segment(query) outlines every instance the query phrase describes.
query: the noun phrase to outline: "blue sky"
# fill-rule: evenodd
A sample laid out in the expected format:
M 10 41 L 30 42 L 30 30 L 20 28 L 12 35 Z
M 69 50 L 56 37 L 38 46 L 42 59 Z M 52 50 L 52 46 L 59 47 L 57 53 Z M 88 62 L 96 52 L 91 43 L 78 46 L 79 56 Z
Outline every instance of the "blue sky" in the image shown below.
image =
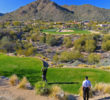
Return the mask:
M 76 5 L 89 4 L 102 8 L 110 9 L 110 0 L 50 0 L 53 1 L 60 5 L 65 5 L 63 4 L 72 5 Z M 37 1 L 35 0 L 0 0 L 0 12 L 3 13 L 11 12 L 19 8 L 20 7 L 30 3 L 34 1 Z

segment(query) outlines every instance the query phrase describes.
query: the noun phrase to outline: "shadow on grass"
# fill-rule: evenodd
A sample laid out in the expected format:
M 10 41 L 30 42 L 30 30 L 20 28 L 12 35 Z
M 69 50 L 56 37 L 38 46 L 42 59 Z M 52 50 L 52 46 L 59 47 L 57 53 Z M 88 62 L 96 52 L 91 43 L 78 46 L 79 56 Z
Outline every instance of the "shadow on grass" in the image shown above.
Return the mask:
M 79 82 L 55 82 L 51 83 L 48 83 L 48 85 L 59 84 L 79 84 Z
M 99 100 L 110 100 L 110 96 L 108 97 L 107 97 L 100 99 L 96 99 Z
M 14 74 L 15 74 L 20 78 L 18 79 L 22 79 L 24 76 L 27 77 L 28 81 L 33 85 L 37 82 L 42 79 L 41 76 L 41 72 L 34 69 L 12 69 L 14 70 L 6 71 L 0 71 L 0 75 L 2 76 L 9 77 Z

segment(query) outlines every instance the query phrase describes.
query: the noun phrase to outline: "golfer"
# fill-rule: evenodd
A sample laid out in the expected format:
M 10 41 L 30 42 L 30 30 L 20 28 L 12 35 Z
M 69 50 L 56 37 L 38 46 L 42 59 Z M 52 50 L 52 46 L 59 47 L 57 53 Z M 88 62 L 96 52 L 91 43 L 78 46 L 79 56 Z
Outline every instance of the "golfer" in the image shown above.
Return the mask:
M 43 72 L 42 76 L 42 80 L 46 82 L 47 83 L 46 75 L 47 73 L 47 68 L 44 67 L 40 70 Z
M 83 95 L 83 99 L 86 100 L 89 100 L 89 92 L 91 88 L 91 83 L 88 79 L 88 76 L 86 76 L 85 79 L 82 84 Z M 87 98 L 88 99 L 86 99 L 86 98 Z

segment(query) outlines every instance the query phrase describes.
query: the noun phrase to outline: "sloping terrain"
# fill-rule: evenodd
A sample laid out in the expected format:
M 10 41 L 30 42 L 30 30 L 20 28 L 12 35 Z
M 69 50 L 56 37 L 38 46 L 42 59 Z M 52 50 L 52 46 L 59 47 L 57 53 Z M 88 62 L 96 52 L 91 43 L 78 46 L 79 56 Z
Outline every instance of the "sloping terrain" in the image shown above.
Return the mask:
M 69 6 L 67 5 L 61 6 L 64 7 L 70 10 L 70 11 L 74 11 L 75 14 L 78 19 L 87 20 L 100 20 L 105 21 L 103 20 L 108 21 L 110 21 L 110 9 L 99 8 L 88 4 L 83 5 L 79 6 L 73 5 Z
M 36 19 L 48 20 L 59 21 L 66 21 L 74 18 L 74 16 L 73 12 L 72 12 L 67 9 L 60 6 L 55 3 L 50 1 L 51 0 L 38 0 L 36 1 L 31 3 L 27 5 L 22 7 L 15 11 L 7 14 L 2 17 L 0 18 L 2 19 L 6 19 L 17 20 L 21 20 Z
M 49 0 L 38 0 L 36 1 L 35 1 L 25 6 L 21 7 L 17 10 L 13 12 L 5 14 L 3 17 L 0 17 L 0 20 L 4 20 L 8 19 L 13 20 L 24 20 L 35 19 L 55 21 L 67 21 L 76 19 L 87 20 L 97 20 L 106 21 L 110 21 L 110 9 L 99 8 L 91 5 L 83 5 L 79 6 L 73 5 L 69 6 L 67 5 L 61 6 L 55 3 L 56 2 L 52 2 Z

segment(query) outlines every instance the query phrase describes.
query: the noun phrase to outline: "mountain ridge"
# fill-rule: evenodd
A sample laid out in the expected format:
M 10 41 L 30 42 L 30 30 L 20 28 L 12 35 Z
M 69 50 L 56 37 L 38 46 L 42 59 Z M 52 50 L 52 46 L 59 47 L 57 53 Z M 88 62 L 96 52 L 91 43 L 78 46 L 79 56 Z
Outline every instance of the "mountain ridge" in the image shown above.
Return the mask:
M 38 0 L 33 2 L 29 4 L 28 4 L 25 6 L 23 6 L 16 10 L 12 12 L 8 13 L 3 16 L 0 17 L 0 20 L 4 20 L 8 19 L 15 20 L 25 20 L 34 19 L 39 20 L 37 19 L 41 20 L 58 21 L 67 21 L 76 19 L 83 20 L 95 20 L 110 21 L 110 9 L 99 8 L 88 4 L 83 5 L 79 6 L 75 5 L 63 5 L 61 6 L 57 4 L 56 3 L 49 0 Z
M 5 14 L 1 13 L 0 12 L 0 16 L 3 16 Z

